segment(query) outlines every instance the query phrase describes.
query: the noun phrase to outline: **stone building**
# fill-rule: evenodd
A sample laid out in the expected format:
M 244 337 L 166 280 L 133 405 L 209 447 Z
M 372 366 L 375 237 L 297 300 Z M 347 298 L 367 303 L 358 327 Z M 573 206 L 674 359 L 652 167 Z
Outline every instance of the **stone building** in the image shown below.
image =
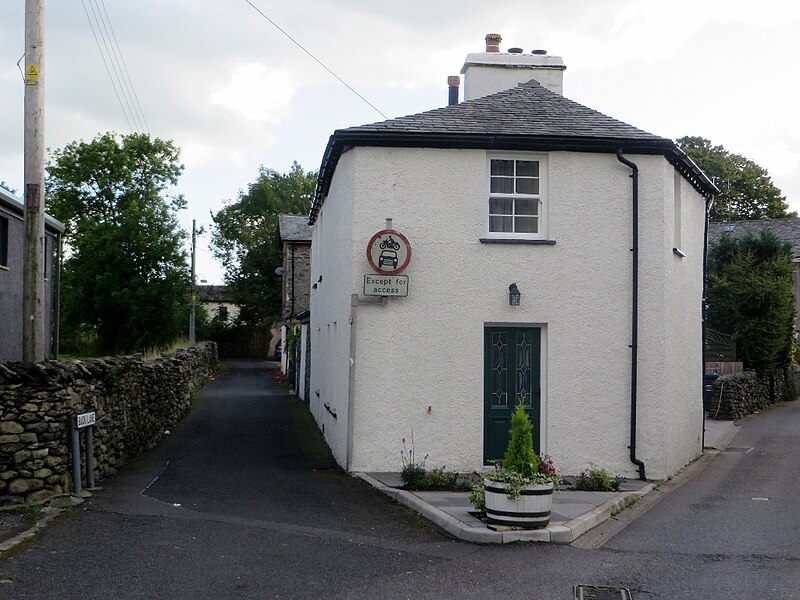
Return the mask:
M 298 313 L 308 310 L 309 302 L 311 263 L 311 242 L 312 230 L 308 223 L 308 216 L 281 214 L 279 219 L 278 242 L 281 248 L 283 260 L 281 273 L 283 281 L 282 306 L 282 315 L 284 319 L 291 319 Z
M 224 285 L 197 285 L 197 298 L 199 302 L 204 309 L 208 318 L 212 320 L 215 316 L 222 322 L 228 324 L 233 323 L 239 315 L 240 310 L 239 306 L 232 301 L 228 287 Z
M 294 389 L 302 399 L 307 400 L 309 386 L 311 357 L 310 352 L 309 311 L 309 302 L 311 286 L 311 247 L 312 229 L 308 224 L 308 216 L 281 214 L 279 218 L 278 240 L 282 253 L 282 265 L 279 269 L 282 279 L 282 313 L 284 324 L 281 330 L 281 343 L 285 351 L 288 347 L 287 338 L 290 326 L 296 328 L 300 341 L 294 349 L 294 354 L 284 352 L 282 358 L 282 370 L 294 383 Z

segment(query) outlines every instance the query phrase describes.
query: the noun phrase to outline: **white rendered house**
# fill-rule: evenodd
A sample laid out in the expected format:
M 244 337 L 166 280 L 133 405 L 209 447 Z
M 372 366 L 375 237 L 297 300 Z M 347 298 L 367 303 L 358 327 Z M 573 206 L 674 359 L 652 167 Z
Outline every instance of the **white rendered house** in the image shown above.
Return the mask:
M 470 472 L 503 457 L 512 407 L 522 397 L 534 422 L 536 447 L 552 456 L 562 472 L 573 475 L 592 465 L 626 476 L 654 479 L 670 475 L 702 452 L 702 374 L 701 319 L 706 210 L 715 187 L 671 140 L 644 132 L 561 96 L 562 59 L 542 54 L 500 53 L 495 48 L 468 56 L 464 68 L 466 101 L 428 112 L 334 132 L 322 162 L 310 223 L 314 226 L 311 303 L 312 360 L 310 407 L 338 462 L 349 471 L 400 471 L 402 439 L 414 435 L 417 456 L 428 455 L 428 465 Z M 377 275 L 366 248 L 377 232 L 387 229 L 402 233 L 413 248 L 402 275 L 407 277 L 406 296 L 365 295 L 365 275 Z M 393 273 L 398 264 L 380 265 L 384 273 Z M 512 305 L 510 290 L 519 290 L 518 304 Z

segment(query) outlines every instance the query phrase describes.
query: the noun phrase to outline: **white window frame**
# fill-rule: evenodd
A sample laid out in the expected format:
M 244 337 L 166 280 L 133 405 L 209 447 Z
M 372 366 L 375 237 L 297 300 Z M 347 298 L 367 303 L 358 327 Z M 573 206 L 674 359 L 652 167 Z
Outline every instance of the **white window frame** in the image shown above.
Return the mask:
M 486 237 L 491 239 L 532 240 L 548 240 L 548 205 L 547 201 L 548 179 L 548 158 L 546 154 L 532 153 L 487 153 L 486 167 L 485 224 Z M 538 199 L 538 232 L 534 233 L 494 232 L 490 231 L 490 223 L 489 214 L 490 199 L 493 195 L 506 197 Z M 535 161 L 539 162 L 539 194 L 519 194 L 513 193 L 491 194 L 491 160 L 512 160 Z

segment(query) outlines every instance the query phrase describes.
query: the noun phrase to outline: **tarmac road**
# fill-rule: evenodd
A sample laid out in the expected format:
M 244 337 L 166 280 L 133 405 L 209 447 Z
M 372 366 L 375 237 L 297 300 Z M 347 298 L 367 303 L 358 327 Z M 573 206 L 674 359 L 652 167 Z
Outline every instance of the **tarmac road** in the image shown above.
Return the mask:
M 69 514 L 62 516 L 0 563 L 0 598 L 245 598 L 326 596 L 341 580 L 358 581 L 375 573 L 383 577 L 394 571 L 405 572 L 427 562 L 430 556 L 448 556 L 452 540 L 414 513 L 394 503 L 358 479 L 342 473 L 327 454 L 318 451 L 319 437 L 307 435 L 309 424 L 299 426 L 295 419 L 310 418 L 302 404 L 275 382 L 266 362 L 229 362 L 226 375 L 207 386 L 184 421 L 154 451 L 131 464 L 123 474 L 101 481 L 104 489 Z
M 617 529 L 590 533 L 599 543 L 570 546 L 547 544 L 480 546 L 454 540 L 409 510 L 394 503 L 358 479 L 343 474 L 319 448 L 320 441 L 303 405 L 274 382 L 266 363 L 234 362 L 223 377 L 207 386 L 184 421 L 158 448 L 131 464 L 123 474 L 102 481 L 103 489 L 0 560 L 0 598 L 28 599 L 383 598 L 524 598 L 528 600 L 569 600 L 576 584 L 629 588 L 635 599 L 739 600 L 800 598 L 800 503 L 796 502 L 800 437 L 800 402 L 783 404 L 745 421 L 727 453 L 705 457 L 685 476 L 679 477 L 617 517 Z

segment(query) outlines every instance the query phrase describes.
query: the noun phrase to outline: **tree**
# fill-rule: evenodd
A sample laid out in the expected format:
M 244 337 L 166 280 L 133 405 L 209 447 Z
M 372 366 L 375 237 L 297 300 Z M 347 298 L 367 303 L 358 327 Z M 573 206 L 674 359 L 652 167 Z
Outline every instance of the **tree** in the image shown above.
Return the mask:
M 281 250 L 278 246 L 278 214 L 308 214 L 316 182 L 316 172 L 306 172 L 295 162 L 288 173 L 283 173 L 261 166 L 257 180 L 248 185 L 247 192 L 240 192 L 238 200 L 230 204 L 212 216 L 215 226 L 212 236 L 212 245 L 215 255 L 222 263 L 226 271 L 225 278 L 231 290 L 233 299 L 241 308 L 239 319 L 247 324 L 259 324 L 280 314 L 282 282 L 275 274 L 275 269 L 282 265 Z
M 772 182 L 767 170 L 741 155 L 728 152 L 723 146 L 713 146 L 709 140 L 699 137 L 687 136 L 677 140 L 677 144 L 715 183 L 720 190 L 713 203 L 710 216 L 711 221 L 731 221 L 773 218 L 797 217 L 797 213 L 787 213 L 788 205 L 780 190 Z
M 711 328 L 729 334 L 736 334 L 737 354 L 747 368 L 753 368 L 760 372 L 790 364 L 793 347 L 795 316 L 792 277 L 793 268 L 790 244 L 781 242 L 771 231 L 763 230 L 758 236 L 748 234 L 740 238 L 724 235 L 718 243 L 710 249 L 708 257 L 708 323 Z
M 96 336 L 100 351 L 109 352 L 141 350 L 173 341 L 181 333 L 188 318 L 189 277 L 183 243 L 185 235 L 178 225 L 176 212 L 186 207 L 184 197 L 168 193 L 169 187 L 176 185 L 183 167 L 179 162 L 179 149 L 170 141 L 155 139 L 143 134 L 118 135 L 108 132 L 89 142 L 74 142 L 54 152 L 47 166 L 47 199 L 49 212 L 65 224 L 67 249 L 62 282 L 62 320 L 65 343 L 81 335 Z

